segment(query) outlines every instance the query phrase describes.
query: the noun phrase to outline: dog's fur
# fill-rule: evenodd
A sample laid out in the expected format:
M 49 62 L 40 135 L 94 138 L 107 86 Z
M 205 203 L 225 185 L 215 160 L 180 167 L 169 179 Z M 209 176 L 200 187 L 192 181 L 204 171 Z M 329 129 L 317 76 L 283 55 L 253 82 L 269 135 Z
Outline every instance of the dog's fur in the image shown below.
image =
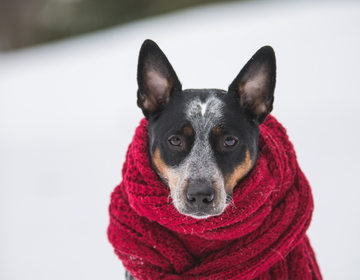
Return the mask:
M 180 82 L 173 68 L 164 54 L 152 40 L 146 40 L 140 50 L 138 66 L 138 85 L 137 102 L 148 122 L 149 144 L 149 152 L 153 167 L 161 179 L 169 188 L 171 198 L 176 209 L 181 213 L 197 219 L 202 219 L 221 214 L 231 202 L 233 189 L 252 169 L 257 159 L 259 151 L 258 145 L 259 131 L 259 126 L 272 110 L 274 94 L 276 71 L 275 53 L 271 47 L 266 46 L 257 51 L 243 68 L 229 87 L 228 92 L 217 89 L 193 89 L 183 90 Z M 131 279 L 131 275 L 127 274 L 127 279 Z

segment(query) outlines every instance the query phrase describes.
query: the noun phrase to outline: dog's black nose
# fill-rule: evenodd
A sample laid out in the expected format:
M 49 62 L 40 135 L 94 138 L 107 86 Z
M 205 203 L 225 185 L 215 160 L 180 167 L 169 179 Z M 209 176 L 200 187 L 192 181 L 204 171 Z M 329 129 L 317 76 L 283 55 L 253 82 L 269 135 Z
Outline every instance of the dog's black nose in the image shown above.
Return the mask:
M 190 185 L 189 185 L 186 191 L 186 197 L 189 204 L 195 207 L 199 210 L 206 208 L 207 208 L 214 199 L 215 195 L 215 190 L 212 188 L 206 185 L 202 184 L 198 184 L 194 185 L 192 184 Z

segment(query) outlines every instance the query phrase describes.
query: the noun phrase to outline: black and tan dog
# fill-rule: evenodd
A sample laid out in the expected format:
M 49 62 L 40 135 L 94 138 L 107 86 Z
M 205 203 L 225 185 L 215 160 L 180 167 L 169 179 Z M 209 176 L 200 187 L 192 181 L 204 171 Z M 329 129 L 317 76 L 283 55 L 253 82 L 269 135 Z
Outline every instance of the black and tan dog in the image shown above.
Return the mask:
M 170 190 L 174 205 L 180 213 L 199 219 L 221 214 L 231 201 L 232 192 L 237 183 L 247 175 L 257 161 L 258 151 L 259 124 L 263 122 L 272 109 L 276 70 L 275 54 L 272 48 L 268 46 L 261 48 L 247 63 L 229 87 L 228 92 L 217 89 L 193 89 L 183 90 L 180 81 L 165 55 L 153 41 L 146 40 L 141 47 L 138 65 L 138 104 L 148 121 L 149 143 L 151 160 L 154 168 Z
M 220 215 L 231 202 L 233 188 L 250 172 L 258 157 L 259 124 L 263 122 L 272 109 L 274 94 L 276 70 L 275 54 L 271 47 L 266 46 L 257 51 L 243 68 L 229 87 L 228 91 L 216 89 L 193 89 L 183 90 L 180 82 L 174 70 L 165 55 L 153 41 L 146 39 L 140 50 L 138 66 L 138 99 L 137 103 L 148 121 L 150 155 L 153 167 L 165 184 L 169 187 L 174 206 L 181 213 L 197 219 L 203 219 L 216 215 Z

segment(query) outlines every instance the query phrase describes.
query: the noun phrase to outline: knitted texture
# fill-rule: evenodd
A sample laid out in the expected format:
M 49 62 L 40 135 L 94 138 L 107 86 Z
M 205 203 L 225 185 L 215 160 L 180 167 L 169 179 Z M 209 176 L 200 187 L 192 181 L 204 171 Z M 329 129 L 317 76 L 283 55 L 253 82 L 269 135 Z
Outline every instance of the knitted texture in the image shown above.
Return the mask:
M 123 181 L 115 189 L 111 196 L 110 213 L 110 224 L 108 228 L 108 238 L 125 267 L 135 279 L 295 279 L 322 279 L 313 251 L 305 234 L 310 223 L 313 207 L 313 202 L 310 187 L 297 162 L 295 153 L 284 128 L 270 114 L 260 128 L 259 146 L 261 151 L 255 166 L 249 175 L 233 190 L 233 202 L 221 215 L 203 219 L 196 219 L 180 214 L 172 204 L 168 188 L 161 181 L 151 166 L 148 149 L 147 121 L 142 120 L 128 149 L 122 172 Z

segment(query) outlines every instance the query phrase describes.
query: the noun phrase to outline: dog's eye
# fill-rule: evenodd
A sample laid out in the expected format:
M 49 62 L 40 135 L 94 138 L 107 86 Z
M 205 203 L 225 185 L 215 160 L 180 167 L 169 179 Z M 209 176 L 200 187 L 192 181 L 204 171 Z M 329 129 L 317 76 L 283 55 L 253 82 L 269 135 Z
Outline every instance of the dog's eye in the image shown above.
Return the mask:
M 233 137 L 227 137 L 226 139 L 225 137 L 224 144 L 223 142 L 224 147 L 231 147 L 235 145 L 237 140 Z
M 169 141 L 171 144 L 171 145 L 176 146 L 181 146 L 182 144 L 181 139 L 178 137 L 174 136 L 170 138 Z

